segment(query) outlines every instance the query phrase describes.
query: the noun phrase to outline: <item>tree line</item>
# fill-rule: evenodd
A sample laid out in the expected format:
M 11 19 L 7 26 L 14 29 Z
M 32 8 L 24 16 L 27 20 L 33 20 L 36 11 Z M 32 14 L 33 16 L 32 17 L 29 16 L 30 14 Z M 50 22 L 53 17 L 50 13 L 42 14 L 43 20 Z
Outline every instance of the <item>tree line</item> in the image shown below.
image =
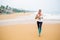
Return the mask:
M 0 14 L 9 14 L 15 12 L 30 12 L 27 10 L 22 10 L 15 8 L 9 7 L 7 4 L 6 6 L 2 5 L 0 7 Z

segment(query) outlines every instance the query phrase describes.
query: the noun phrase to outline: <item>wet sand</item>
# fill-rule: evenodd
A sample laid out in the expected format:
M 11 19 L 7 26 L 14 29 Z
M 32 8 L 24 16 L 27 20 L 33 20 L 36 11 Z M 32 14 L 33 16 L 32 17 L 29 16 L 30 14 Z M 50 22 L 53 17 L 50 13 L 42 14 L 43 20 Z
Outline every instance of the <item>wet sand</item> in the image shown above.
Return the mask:
M 0 16 L 0 20 L 11 19 L 21 16 L 25 16 L 30 15 L 32 14 L 29 12 L 25 13 L 18 13 L 6 14 L 1 14 Z

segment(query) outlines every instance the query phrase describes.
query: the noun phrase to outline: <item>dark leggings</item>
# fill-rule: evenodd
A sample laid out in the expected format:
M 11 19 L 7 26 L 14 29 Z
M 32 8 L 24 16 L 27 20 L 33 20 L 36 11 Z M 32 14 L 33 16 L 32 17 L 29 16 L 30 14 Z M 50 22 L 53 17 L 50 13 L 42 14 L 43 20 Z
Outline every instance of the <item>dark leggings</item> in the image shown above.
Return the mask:
M 38 31 L 40 35 L 41 32 L 42 22 L 37 21 Z

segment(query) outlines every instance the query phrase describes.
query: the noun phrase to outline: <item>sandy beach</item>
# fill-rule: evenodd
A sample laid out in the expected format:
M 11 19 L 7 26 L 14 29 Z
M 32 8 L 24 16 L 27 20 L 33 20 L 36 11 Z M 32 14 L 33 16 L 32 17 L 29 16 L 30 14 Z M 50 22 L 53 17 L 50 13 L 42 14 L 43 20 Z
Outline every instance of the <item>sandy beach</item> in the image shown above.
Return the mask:
M 11 19 L 15 18 L 19 16 L 23 16 L 30 15 L 32 14 L 29 12 L 25 13 L 21 12 L 23 13 L 18 13 L 6 14 L 1 14 L 0 16 L 0 20 Z
M 43 22 L 41 36 L 39 38 L 38 33 L 38 31 L 36 23 L 37 22 L 33 23 L 29 23 L 31 22 L 25 23 L 20 24 L 22 23 L 13 24 L 11 25 L 12 24 L 6 25 L 4 25 L 5 23 L 4 24 L 1 22 L 3 25 L 0 24 L 0 40 L 60 40 L 60 23 L 53 23 L 52 25 L 52 22 L 50 23 Z M 1 20 L 10 19 L 13 18 L 11 19 L 18 17 L 16 16 L 20 15 L 19 16 L 22 15 L 20 16 L 24 15 L 22 16 L 27 16 L 27 15 L 26 13 L 26 15 L 24 14 L 23 14 L 21 15 L 22 14 L 19 15 L 18 13 L 17 15 L 15 14 L 10 14 L 8 18 L 7 15 L 3 15 L 3 17 L 1 14 L 0 19 Z M 11 15 L 13 16 L 10 16 Z M 9 19 L 9 17 L 10 17 L 10 18 Z M 14 20 L 14 22 L 15 22 L 15 21 Z M 7 24 L 8 24 L 8 23 L 7 22 Z M 30 15 L 29 13 L 28 16 L 29 14 Z

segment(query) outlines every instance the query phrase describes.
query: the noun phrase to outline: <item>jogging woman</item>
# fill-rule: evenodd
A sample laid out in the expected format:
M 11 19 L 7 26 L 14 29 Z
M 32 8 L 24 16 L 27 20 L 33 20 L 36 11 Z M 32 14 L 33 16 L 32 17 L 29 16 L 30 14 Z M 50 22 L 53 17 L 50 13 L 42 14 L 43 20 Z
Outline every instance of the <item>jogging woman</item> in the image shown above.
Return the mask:
M 35 19 L 37 20 L 37 24 L 38 28 L 39 36 L 40 37 L 42 25 L 43 21 L 43 17 L 41 11 L 41 9 L 39 9 L 38 13 L 36 15 Z

